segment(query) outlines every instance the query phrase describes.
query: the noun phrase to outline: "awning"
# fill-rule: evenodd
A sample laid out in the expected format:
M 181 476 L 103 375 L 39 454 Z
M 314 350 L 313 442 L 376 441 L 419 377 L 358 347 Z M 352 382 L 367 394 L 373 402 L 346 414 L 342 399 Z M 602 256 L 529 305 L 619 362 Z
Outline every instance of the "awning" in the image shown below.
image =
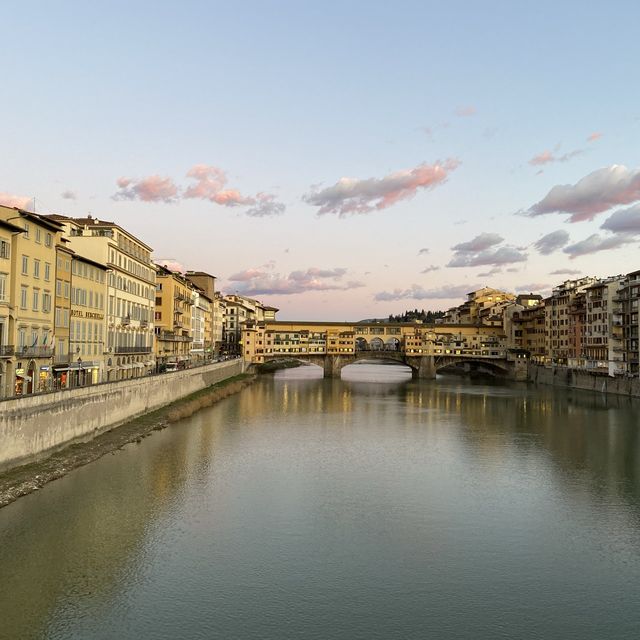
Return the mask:
M 31 377 L 25 374 L 16 374 L 16 377 L 20 378 L 28 382 L 32 381 L 31 380 Z
M 145 365 L 143 363 L 137 362 L 138 363 L 133 363 L 133 365 L 132 366 L 139 369 L 143 369 Z
M 120 367 L 118 368 L 127 370 L 132 368 L 134 366 L 131 364 L 123 364 L 118 366 Z
M 62 366 L 58 366 L 54 365 L 54 373 L 66 371 L 70 370 L 68 365 Z

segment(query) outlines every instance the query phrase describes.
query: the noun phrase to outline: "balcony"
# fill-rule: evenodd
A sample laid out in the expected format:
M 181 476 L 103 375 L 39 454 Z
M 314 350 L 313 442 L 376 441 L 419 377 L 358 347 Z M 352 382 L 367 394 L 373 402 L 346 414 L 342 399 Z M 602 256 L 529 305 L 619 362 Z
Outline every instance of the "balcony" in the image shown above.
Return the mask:
M 4 345 L 0 346 L 0 357 L 10 357 L 14 355 L 14 351 L 15 349 L 14 345 Z
M 126 317 L 122 317 L 120 323 L 123 326 L 128 326 L 131 324 L 131 320 L 130 316 L 124 316 Z
M 156 335 L 156 340 L 161 341 L 189 342 L 191 342 L 191 337 L 187 335 L 181 335 L 177 333 L 164 331 Z
M 114 350 L 115 354 L 142 354 L 151 353 L 151 347 L 139 346 L 116 346 Z
M 19 348 L 16 352 L 16 356 L 21 357 L 32 357 L 47 358 L 53 356 L 53 348 L 44 346 L 24 346 Z
M 148 321 L 144 320 L 143 320 L 141 321 L 140 322 L 140 328 L 148 328 L 149 324 Z

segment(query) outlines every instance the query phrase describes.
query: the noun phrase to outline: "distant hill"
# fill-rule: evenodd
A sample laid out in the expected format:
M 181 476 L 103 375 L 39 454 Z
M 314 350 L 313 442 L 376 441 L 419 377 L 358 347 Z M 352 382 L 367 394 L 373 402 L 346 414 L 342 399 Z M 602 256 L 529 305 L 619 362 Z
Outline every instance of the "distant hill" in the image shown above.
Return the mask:
M 407 322 L 414 322 L 418 321 L 427 324 L 435 323 L 436 320 L 444 317 L 444 311 L 428 311 L 415 309 L 413 310 L 408 310 L 401 314 L 397 315 L 392 314 L 385 318 L 373 318 L 360 320 L 359 323 L 391 323 L 396 322 L 400 323 Z

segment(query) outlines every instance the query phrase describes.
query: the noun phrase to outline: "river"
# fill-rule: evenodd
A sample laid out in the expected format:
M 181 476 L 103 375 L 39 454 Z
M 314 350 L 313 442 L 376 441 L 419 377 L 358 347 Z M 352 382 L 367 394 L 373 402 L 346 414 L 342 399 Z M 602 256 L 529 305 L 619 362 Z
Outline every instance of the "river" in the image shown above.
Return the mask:
M 13 639 L 118 640 L 235 639 L 387 640 L 392 639 L 635 639 L 640 637 L 640 404 L 626 398 L 449 377 L 414 382 L 401 366 L 359 365 L 345 368 L 342 380 L 323 380 L 319 368 L 304 367 L 266 376 L 237 395 L 83 468 L 0 510 L 0 637 Z

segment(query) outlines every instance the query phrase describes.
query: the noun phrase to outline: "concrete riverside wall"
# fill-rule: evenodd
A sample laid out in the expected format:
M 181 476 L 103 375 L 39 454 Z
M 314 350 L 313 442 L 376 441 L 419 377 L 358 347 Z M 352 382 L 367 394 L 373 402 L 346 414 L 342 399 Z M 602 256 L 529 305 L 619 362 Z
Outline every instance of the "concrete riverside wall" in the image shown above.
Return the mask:
M 241 359 L 232 360 L 164 374 L 39 395 L 19 397 L 0 402 L 0 472 L 44 457 L 65 446 L 78 441 L 89 441 L 101 432 L 108 430 L 188 395 L 243 372 L 245 362 Z
M 545 384 L 560 387 L 593 391 L 603 393 L 640 397 L 640 379 L 636 378 L 616 377 L 595 374 L 585 371 L 561 367 L 553 367 L 549 368 L 529 363 L 529 381 L 540 384 Z

